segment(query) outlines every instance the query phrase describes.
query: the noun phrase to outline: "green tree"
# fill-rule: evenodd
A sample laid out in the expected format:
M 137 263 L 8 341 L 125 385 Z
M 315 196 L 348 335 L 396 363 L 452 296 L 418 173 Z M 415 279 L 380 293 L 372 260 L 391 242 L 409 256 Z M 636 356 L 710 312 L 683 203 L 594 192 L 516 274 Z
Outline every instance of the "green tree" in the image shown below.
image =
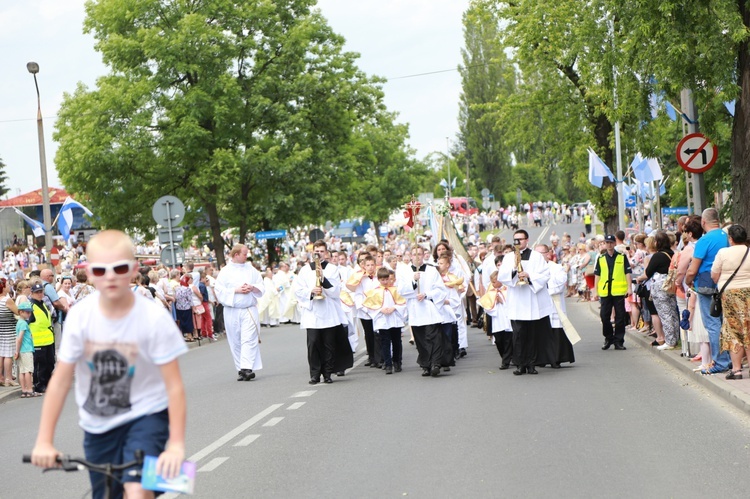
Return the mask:
M 723 191 L 727 185 L 731 185 L 732 199 L 732 220 L 750 227 L 750 205 L 744 196 L 750 188 L 750 143 L 747 139 L 750 129 L 750 82 L 750 4 L 745 1 L 718 0 L 709 3 L 668 0 L 644 0 L 644 1 L 614 3 L 612 7 L 622 28 L 624 59 L 633 68 L 637 68 L 644 74 L 653 76 L 653 87 L 658 91 L 663 91 L 668 99 L 680 108 L 680 93 L 682 89 L 692 89 L 701 128 L 719 148 L 720 156 L 716 166 L 704 174 L 708 193 L 707 202 L 712 205 L 711 193 Z M 735 116 L 730 115 L 723 103 L 736 100 Z M 684 181 L 680 178 L 681 186 L 684 191 Z
M 406 125 L 395 123 L 396 116 L 389 113 L 379 113 L 373 121 L 364 124 L 358 131 L 351 153 L 355 158 L 355 167 L 349 170 L 348 177 L 339 179 L 345 191 L 340 197 L 341 204 L 337 211 L 347 217 L 362 216 L 366 219 L 380 222 L 388 220 L 390 214 L 410 199 L 411 194 L 419 194 L 422 183 L 428 174 L 427 167 L 413 158 L 413 151 L 407 147 L 408 129 Z
M 87 3 L 86 31 L 94 35 L 96 44 L 111 72 L 97 81 L 97 88 L 91 91 L 80 85 L 72 95 L 65 95 L 55 136 L 60 143 L 56 160 L 62 181 L 74 191 L 87 194 L 105 226 L 151 230 L 150 205 L 163 194 L 173 194 L 207 215 L 218 260 L 223 260 L 221 220 L 239 228 L 240 241 L 250 229 L 268 229 L 324 219 L 334 214 L 342 188 L 337 181 L 358 164 L 350 153 L 357 129 L 382 107 L 378 79 L 368 78 L 355 65 L 357 54 L 342 51 L 343 39 L 332 31 L 311 0 L 282 0 L 274 2 L 165 2 L 157 0 L 105 0 Z
M 510 175 L 510 153 L 505 135 L 512 126 L 496 117 L 492 112 L 492 104 L 504 101 L 514 90 L 516 75 L 513 67 L 505 53 L 500 39 L 498 22 L 491 10 L 481 3 L 473 3 L 463 16 L 465 48 L 461 51 L 463 64 L 459 69 L 462 81 L 459 112 L 459 140 L 464 154 L 463 158 L 468 159 L 475 176 L 479 177 L 481 183 L 497 196 L 501 196 Z
M 5 196 L 9 191 L 9 189 L 6 184 L 7 184 L 8 178 L 7 174 L 5 170 L 6 166 L 0 157 L 0 197 Z

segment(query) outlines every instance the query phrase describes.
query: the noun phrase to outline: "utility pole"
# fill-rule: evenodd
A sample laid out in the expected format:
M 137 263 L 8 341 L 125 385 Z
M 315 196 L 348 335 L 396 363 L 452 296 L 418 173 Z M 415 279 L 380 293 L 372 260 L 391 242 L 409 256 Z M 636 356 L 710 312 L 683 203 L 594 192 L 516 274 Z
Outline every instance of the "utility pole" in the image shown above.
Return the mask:
M 448 201 L 451 196 L 451 189 L 450 156 L 449 137 L 446 137 L 446 161 L 448 173 L 447 177 L 446 198 Z
M 699 131 L 698 123 L 697 112 L 692 96 L 692 91 L 684 88 L 681 92 L 681 102 L 683 125 L 683 136 Z M 701 215 L 702 211 L 707 207 L 706 203 L 705 182 L 704 177 L 702 173 L 696 174 L 696 173 L 691 174 L 692 180 L 692 188 L 693 210 L 693 214 Z
M 470 192 L 469 171 L 469 163 L 468 159 L 465 160 L 466 168 L 466 193 L 467 201 L 468 203 L 468 199 L 470 196 Z

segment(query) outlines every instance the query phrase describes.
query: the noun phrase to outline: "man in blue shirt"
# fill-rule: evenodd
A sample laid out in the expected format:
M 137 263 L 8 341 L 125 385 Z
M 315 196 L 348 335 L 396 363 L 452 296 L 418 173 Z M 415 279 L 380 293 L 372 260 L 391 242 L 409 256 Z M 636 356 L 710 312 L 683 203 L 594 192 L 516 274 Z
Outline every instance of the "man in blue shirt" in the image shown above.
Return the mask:
M 713 364 L 709 369 L 702 371 L 703 374 L 717 374 L 728 370 L 731 364 L 729 353 L 725 351 L 720 351 L 720 333 L 722 322 L 721 317 L 713 317 L 710 313 L 711 296 L 715 285 L 710 277 L 711 268 L 717 253 L 721 249 L 729 246 L 727 235 L 720 227 L 719 211 L 715 208 L 709 208 L 703 211 L 701 218 L 701 224 L 704 230 L 704 235 L 696 242 L 693 257 L 685 278 L 686 284 L 698 291 L 698 302 L 704 326 L 708 332 Z M 707 364 L 705 358 L 702 363 Z

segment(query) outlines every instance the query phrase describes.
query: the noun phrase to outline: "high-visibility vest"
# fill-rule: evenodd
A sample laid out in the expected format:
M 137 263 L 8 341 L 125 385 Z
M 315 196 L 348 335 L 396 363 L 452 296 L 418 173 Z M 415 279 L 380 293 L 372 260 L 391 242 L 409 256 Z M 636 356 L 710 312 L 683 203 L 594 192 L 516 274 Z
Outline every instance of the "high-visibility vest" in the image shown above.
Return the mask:
M 587 213 L 584 217 L 584 224 L 589 225 L 587 224 L 591 224 L 591 216 L 588 214 Z
M 32 302 L 32 307 L 34 315 L 35 321 L 29 324 L 30 330 L 32 335 L 34 347 L 40 347 L 54 344 L 54 334 L 51 322 L 51 316 L 47 311 L 45 306 L 45 311 L 36 304 Z
M 624 255 L 617 253 L 611 279 L 610 278 L 610 271 L 607 259 L 605 255 L 599 256 L 599 267 L 600 271 L 597 292 L 600 297 L 619 296 L 623 296 L 627 294 L 628 285 L 625 270 L 625 264 Z

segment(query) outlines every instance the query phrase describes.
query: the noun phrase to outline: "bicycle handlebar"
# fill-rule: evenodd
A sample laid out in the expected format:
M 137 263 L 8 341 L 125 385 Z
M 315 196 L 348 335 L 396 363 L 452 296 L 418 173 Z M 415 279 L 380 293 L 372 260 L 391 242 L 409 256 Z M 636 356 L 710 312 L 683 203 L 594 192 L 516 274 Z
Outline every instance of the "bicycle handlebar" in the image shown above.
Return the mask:
M 95 471 L 107 473 L 111 472 L 122 471 L 134 467 L 139 467 L 143 465 L 144 453 L 142 450 L 135 450 L 135 460 L 130 462 L 119 464 L 102 464 L 92 463 L 84 459 L 66 455 L 58 456 L 55 461 L 63 466 L 60 467 L 65 471 L 76 471 L 80 469 L 80 466 L 91 471 Z M 22 457 L 22 463 L 31 463 L 31 455 L 25 453 Z

